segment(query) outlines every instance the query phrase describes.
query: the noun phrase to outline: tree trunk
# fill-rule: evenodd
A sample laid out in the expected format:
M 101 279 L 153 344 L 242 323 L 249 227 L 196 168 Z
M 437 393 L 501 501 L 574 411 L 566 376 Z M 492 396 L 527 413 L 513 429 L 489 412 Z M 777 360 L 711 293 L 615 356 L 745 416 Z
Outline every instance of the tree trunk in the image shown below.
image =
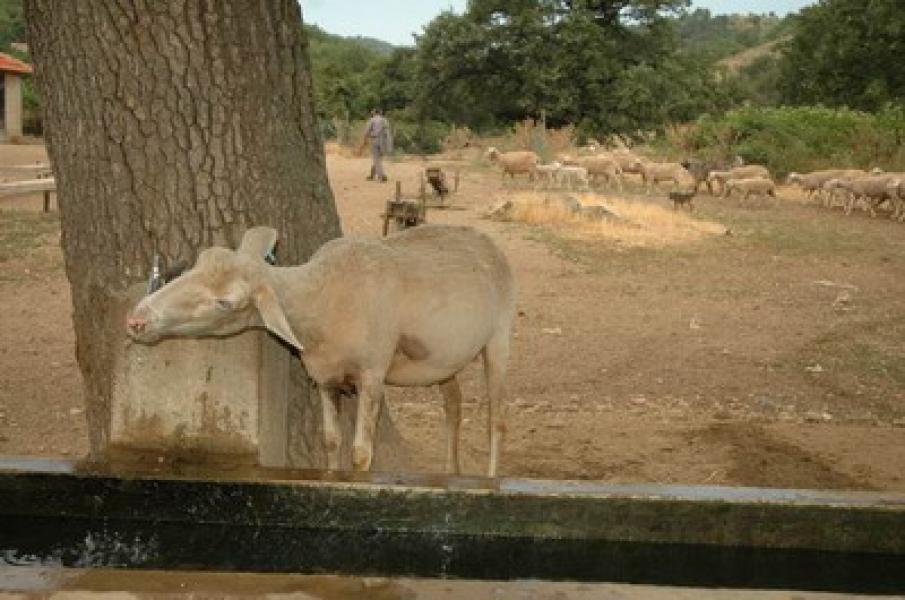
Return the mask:
M 168 263 L 193 262 L 198 250 L 213 245 L 236 246 L 245 228 L 266 223 L 280 231 L 279 263 L 293 265 L 305 260 L 324 242 L 340 234 L 339 221 L 327 179 L 325 157 L 313 109 L 310 68 L 297 0 L 166 0 L 25 0 L 29 42 L 44 103 L 46 140 L 57 183 L 66 270 L 72 289 L 78 362 L 84 379 L 92 452 L 103 453 L 110 435 L 110 406 L 115 366 L 124 344 L 123 314 L 130 301 L 126 290 L 146 278 L 155 253 Z M 300 404 L 290 413 L 319 419 L 319 402 L 295 360 L 293 369 L 283 369 Z M 320 434 L 318 426 L 306 424 L 304 446 L 320 448 L 310 437 Z

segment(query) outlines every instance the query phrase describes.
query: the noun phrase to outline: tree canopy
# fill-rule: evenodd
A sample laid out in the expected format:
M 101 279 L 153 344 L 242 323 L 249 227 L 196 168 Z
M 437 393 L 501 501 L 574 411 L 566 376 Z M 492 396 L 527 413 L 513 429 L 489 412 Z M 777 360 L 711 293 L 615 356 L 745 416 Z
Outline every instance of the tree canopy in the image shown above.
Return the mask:
M 905 71 L 900 67 L 905 61 L 905 11 L 900 0 L 822 0 L 818 4 L 804 9 L 796 19 L 794 36 L 784 49 L 781 84 L 784 101 L 794 104 L 822 104 L 872 110 L 877 110 L 888 102 L 905 102 Z

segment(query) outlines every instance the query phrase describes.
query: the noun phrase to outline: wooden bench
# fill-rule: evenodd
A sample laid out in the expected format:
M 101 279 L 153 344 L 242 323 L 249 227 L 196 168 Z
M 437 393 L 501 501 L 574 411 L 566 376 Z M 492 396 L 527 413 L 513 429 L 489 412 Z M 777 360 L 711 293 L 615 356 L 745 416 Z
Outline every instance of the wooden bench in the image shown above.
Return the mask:
M 45 178 L 15 181 L 4 183 L 0 183 L 0 198 L 4 197 L 15 196 L 39 192 L 43 192 L 44 198 L 43 208 L 44 212 L 49 212 L 50 208 L 50 196 L 51 192 L 56 192 L 55 177 L 47 177 Z

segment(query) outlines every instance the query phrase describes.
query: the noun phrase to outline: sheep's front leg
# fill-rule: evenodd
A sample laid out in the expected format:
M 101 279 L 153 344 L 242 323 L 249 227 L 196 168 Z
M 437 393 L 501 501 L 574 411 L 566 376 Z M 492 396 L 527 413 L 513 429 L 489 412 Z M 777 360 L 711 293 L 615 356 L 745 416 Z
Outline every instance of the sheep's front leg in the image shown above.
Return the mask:
M 383 375 L 377 377 L 372 374 L 363 374 L 358 392 L 358 406 L 355 435 L 352 450 L 353 469 L 359 471 L 369 471 L 373 458 L 374 440 L 380 408 L 384 395 Z
M 340 460 L 341 432 L 338 421 L 335 394 L 330 390 L 324 387 L 318 386 L 320 396 L 322 405 L 323 421 L 323 429 L 327 462 L 327 468 L 330 470 L 336 470 L 340 469 Z
M 447 446 L 446 473 L 461 474 L 461 463 L 459 453 L 459 440 L 461 420 L 462 393 L 455 376 L 439 384 L 439 388 L 444 397 L 445 403 Z

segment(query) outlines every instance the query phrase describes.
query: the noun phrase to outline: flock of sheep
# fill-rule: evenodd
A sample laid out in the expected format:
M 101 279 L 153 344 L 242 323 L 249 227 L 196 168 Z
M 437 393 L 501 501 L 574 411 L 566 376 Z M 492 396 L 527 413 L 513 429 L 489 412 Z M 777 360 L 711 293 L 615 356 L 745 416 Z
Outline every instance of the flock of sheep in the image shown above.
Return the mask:
M 552 163 L 542 164 L 538 155 L 530 151 L 501 152 L 495 148 L 488 148 L 487 157 L 502 168 L 503 176 L 525 175 L 538 186 L 548 189 L 558 187 L 587 191 L 599 183 L 622 190 L 626 173 L 640 175 L 647 194 L 651 194 L 659 183 L 668 182 L 679 192 L 670 195 L 679 205 L 679 198 L 687 201 L 705 184 L 710 194 L 727 198 L 737 193 L 746 200 L 753 196 L 761 198 L 776 197 L 776 184 L 767 167 L 737 163 L 728 165 L 689 160 L 681 162 L 653 162 L 626 149 L 600 152 L 591 147 L 592 154 L 582 156 L 560 155 Z M 887 205 L 892 219 L 905 222 L 905 173 L 885 173 L 876 169 L 870 172 L 853 169 L 832 169 L 803 174 L 791 173 L 786 183 L 799 185 L 812 198 L 820 198 L 824 206 L 831 207 L 841 202 L 847 215 L 859 203 L 875 217 L 880 206 Z

